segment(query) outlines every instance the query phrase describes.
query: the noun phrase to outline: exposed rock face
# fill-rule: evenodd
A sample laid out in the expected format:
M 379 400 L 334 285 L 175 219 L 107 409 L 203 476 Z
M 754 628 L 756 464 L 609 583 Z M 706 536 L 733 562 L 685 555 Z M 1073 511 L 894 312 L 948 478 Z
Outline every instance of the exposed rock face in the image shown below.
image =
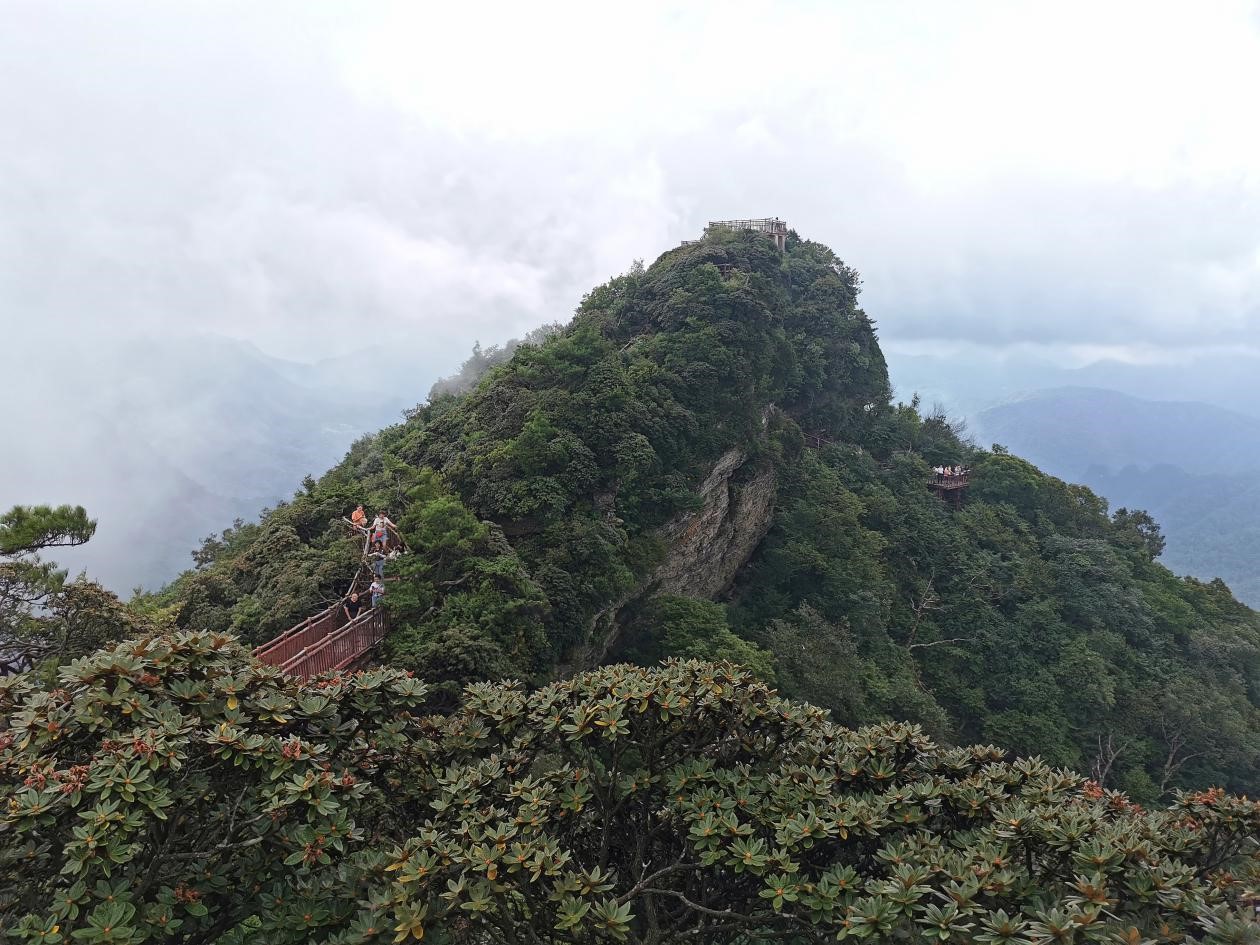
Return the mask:
M 722 455 L 696 491 L 702 503 L 699 509 L 679 516 L 661 529 L 660 536 L 666 547 L 666 558 L 643 584 L 595 617 L 591 644 L 573 655 L 571 663 L 560 672 L 592 666 L 604 660 L 616 642 L 621 630 L 620 611 L 632 601 L 661 594 L 713 599 L 727 589 L 770 528 L 778 476 L 771 465 L 748 469 L 747 453 L 735 447 Z
M 656 593 L 711 599 L 727 589 L 738 571 L 750 557 L 770 527 L 778 477 L 770 464 L 755 470 L 744 470 L 747 456 L 742 450 L 732 449 L 723 455 L 697 491 L 704 505 L 700 509 L 676 519 L 663 528 L 661 536 L 667 547 L 667 557 L 654 574 L 649 588 Z

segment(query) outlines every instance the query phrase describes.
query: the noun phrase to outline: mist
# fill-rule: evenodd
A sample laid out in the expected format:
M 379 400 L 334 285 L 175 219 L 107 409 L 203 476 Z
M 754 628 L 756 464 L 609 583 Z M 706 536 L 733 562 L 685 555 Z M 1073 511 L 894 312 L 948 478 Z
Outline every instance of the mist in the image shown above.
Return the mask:
M 0 502 L 83 502 L 102 522 L 96 540 L 66 559 L 120 588 L 161 582 L 186 565 L 194 540 L 291 493 L 305 473 L 321 473 L 359 436 L 395 420 L 480 342 L 496 343 L 567 316 L 590 287 L 699 233 L 709 218 L 780 215 L 804 236 L 827 243 L 865 276 L 864 302 L 892 355 L 984 361 L 1023 359 L 1068 368 L 1103 360 L 1171 365 L 1250 355 L 1260 323 L 1260 126 L 1247 119 L 1260 78 L 1260 19 L 1253 4 L 958 5 L 806 3 L 438 8 L 411 4 L 112 4 L 6 3 L 0 54 L 0 311 L 11 406 L 1 422 Z M 897 387 L 907 393 L 917 382 L 908 368 Z

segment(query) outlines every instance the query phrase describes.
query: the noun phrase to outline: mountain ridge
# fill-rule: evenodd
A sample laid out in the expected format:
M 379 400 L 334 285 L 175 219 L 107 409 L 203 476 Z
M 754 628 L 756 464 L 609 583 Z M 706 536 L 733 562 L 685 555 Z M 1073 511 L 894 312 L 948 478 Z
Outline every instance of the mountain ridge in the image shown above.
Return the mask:
M 587 293 L 570 326 L 537 344 L 524 344 L 466 394 L 440 394 L 401 423 L 358 441 L 344 460 L 261 521 L 228 531 L 201 550 L 199 565 L 164 592 L 185 625 L 237 631 L 257 643 L 336 599 L 356 565 L 358 551 L 338 520 L 359 501 L 392 515 L 414 552 L 397 564 L 387 599 L 394 624 L 383 658 L 434 681 L 449 697 L 473 680 L 515 677 L 540 681 L 606 658 L 651 663 L 665 656 L 733 659 L 849 723 L 907 717 L 947 740 L 993 741 L 1082 767 L 1144 799 L 1193 783 L 1255 784 L 1260 766 L 1260 619 L 1219 585 L 1178 579 L 1153 560 L 1162 545 L 1155 524 L 1140 514 L 1109 516 L 1105 501 L 1004 452 L 977 450 L 962 441 L 946 419 L 894 402 L 873 322 L 857 304 L 858 276 L 825 247 L 790 234 L 785 253 L 752 234 L 724 233 L 672 251 Z M 926 489 L 932 465 L 971 466 L 967 503 L 954 512 Z M 1192 758 L 1177 745 L 1207 746 Z M 807 447 L 806 433 L 831 444 Z

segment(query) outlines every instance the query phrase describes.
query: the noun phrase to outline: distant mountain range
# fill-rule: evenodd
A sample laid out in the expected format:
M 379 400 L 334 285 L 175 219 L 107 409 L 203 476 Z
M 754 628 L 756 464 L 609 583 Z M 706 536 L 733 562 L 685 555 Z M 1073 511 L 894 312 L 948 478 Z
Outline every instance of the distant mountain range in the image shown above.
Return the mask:
M 892 350 L 887 356 L 892 380 L 903 400 L 918 391 L 927 405 L 938 401 L 957 414 L 973 417 L 984 409 L 1043 390 L 1068 387 L 1106 389 L 1146 400 L 1203 403 L 1231 411 L 1260 417 L 1260 357 L 1246 352 L 1200 352 L 1175 363 L 1130 363 L 1104 359 L 1079 367 L 1064 367 L 1030 355 L 989 356 L 978 354 L 935 355 L 909 355 Z
M 55 559 L 75 571 L 85 567 L 91 576 L 124 594 L 136 585 L 158 586 L 189 564 L 189 554 L 205 536 L 240 516 L 253 521 L 261 509 L 287 496 L 304 473 L 324 470 L 365 432 L 398 420 L 403 409 L 422 401 L 436 373 L 422 358 L 396 348 L 355 351 L 342 358 L 307 364 L 270 357 L 249 344 L 215 336 L 116 339 L 104 344 L 71 344 L 57 354 L 57 381 L 44 389 L 13 391 L 0 430 L 5 442 L 16 445 L 0 468 L 0 504 L 47 502 L 83 504 L 99 522 L 97 536 L 82 548 L 60 550 Z
M 975 434 L 984 442 L 1000 442 L 1064 478 L 1077 479 L 1095 468 L 1116 470 L 1129 467 L 1169 466 L 1200 474 L 1234 474 L 1260 469 L 1260 418 L 1204 403 L 1145 400 L 1112 390 L 1073 387 L 1042 390 L 980 412 L 975 419 Z

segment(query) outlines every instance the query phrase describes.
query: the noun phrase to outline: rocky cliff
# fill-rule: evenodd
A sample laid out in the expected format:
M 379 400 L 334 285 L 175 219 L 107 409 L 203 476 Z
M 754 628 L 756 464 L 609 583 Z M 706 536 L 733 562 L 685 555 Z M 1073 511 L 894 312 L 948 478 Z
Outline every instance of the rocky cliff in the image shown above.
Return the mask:
M 739 570 L 747 563 L 772 524 L 778 475 L 772 464 L 752 462 L 744 449 L 733 448 L 722 455 L 696 490 L 700 507 L 677 516 L 659 530 L 658 536 L 665 550 L 664 560 L 641 582 L 596 615 L 592 622 L 589 646 L 580 647 L 562 669 L 566 671 L 599 665 L 616 645 L 624 628 L 623 611 L 628 607 L 660 594 L 711 599 L 718 597 L 730 586 Z
M 721 457 L 696 491 L 702 505 L 698 510 L 679 516 L 660 531 L 667 548 L 667 559 L 657 568 L 647 586 L 651 592 L 712 599 L 728 588 L 738 571 L 750 558 L 771 525 L 778 476 L 773 466 L 749 463 L 745 450 L 733 448 Z

